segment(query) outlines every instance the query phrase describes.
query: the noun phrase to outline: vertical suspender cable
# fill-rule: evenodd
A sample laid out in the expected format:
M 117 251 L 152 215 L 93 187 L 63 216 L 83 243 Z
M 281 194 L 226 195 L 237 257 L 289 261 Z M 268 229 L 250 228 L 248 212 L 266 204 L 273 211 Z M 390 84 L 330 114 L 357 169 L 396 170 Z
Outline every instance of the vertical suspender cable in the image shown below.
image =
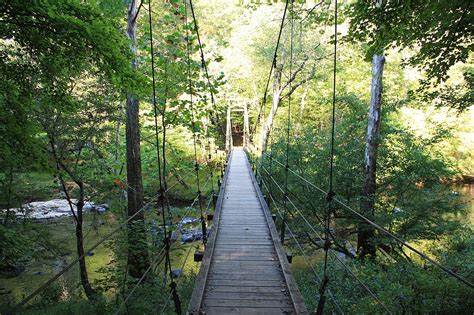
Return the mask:
M 181 304 L 176 289 L 176 284 L 173 279 L 170 256 L 169 254 L 170 248 L 170 238 L 167 231 L 166 225 L 165 208 L 164 204 L 165 198 L 162 178 L 166 174 L 162 174 L 159 139 L 158 122 L 158 111 L 156 101 L 156 81 L 155 76 L 154 55 L 152 19 L 151 1 L 148 4 L 150 37 L 150 48 L 152 67 L 152 77 L 153 97 L 154 119 L 155 135 L 157 158 L 159 181 L 159 192 L 158 201 L 161 205 L 162 223 L 163 226 L 166 261 L 171 282 L 170 286 L 174 301 L 176 314 L 181 314 Z M 163 144 L 163 153 L 165 152 L 164 148 L 165 144 Z
M 293 52 L 294 18 L 294 5 L 293 7 L 294 0 L 290 0 L 291 4 L 290 12 L 291 16 L 290 21 L 291 21 L 290 42 L 290 50 L 289 73 L 289 89 L 288 98 L 287 121 L 287 130 L 286 153 L 285 176 L 284 204 L 285 211 L 282 219 L 282 223 L 280 233 L 280 239 L 282 244 L 284 244 L 285 233 L 286 225 L 286 220 L 288 209 L 288 184 L 289 162 L 290 139 L 291 123 L 291 100 L 292 80 L 291 82 L 292 74 Z
M 333 84 L 332 107 L 331 133 L 330 154 L 329 177 L 329 184 L 328 193 L 326 197 L 327 202 L 327 206 L 325 214 L 325 239 L 324 248 L 325 252 L 324 263 L 324 273 L 322 282 L 319 290 L 320 298 L 316 312 L 317 315 L 323 314 L 323 312 L 325 301 L 325 292 L 329 281 L 328 272 L 328 253 L 331 244 L 329 238 L 330 230 L 330 222 L 332 211 L 332 202 L 335 195 L 333 188 L 334 151 L 335 135 L 336 94 L 337 47 L 337 26 L 338 2 L 335 0 L 334 15 L 334 41 L 333 64 Z
M 259 122 L 262 115 L 264 116 L 264 108 L 267 102 L 267 96 L 269 85 L 273 71 L 273 69 L 276 65 L 278 53 L 281 37 L 283 30 L 289 3 L 290 0 L 286 0 L 285 6 L 281 23 L 278 35 L 271 67 L 267 80 L 263 98 L 255 124 L 251 133 L 254 134 L 257 126 Z M 262 147 L 261 150 L 260 163 L 255 167 L 258 174 L 262 171 L 259 169 L 257 170 L 257 168 L 260 168 L 262 164 L 263 166 L 265 148 Z M 270 134 L 270 130 L 266 129 L 264 120 L 262 122 L 262 132 Z M 257 155 L 258 153 L 259 147 L 256 145 Z M 266 135 L 262 133 L 261 137 L 266 137 Z M 255 157 L 257 162 L 258 156 Z
M 192 126 L 193 140 L 194 153 L 195 165 L 194 164 L 195 169 L 197 185 L 197 190 L 198 200 L 200 211 L 200 218 L 202 230 L 203 238 L 203 242 L 205 246 L 207 239 L 207 232 L 206 223 L 204 219 L 203 213 L 202 198 L 202 193 L 200 187 L 200 179 L 199 166 L 197 154 L 196 128 L 194 108 L 193 101 L 192 80 L 191 73 L 191 66 L 190 45 L 189 41 L 188 20 L 188 13 L 187 2 L 188 1 L 184 0 L 185 14 L 186 37 L 187 59 L 188 88 L 189 90 L 190 100 L 191 122 Z
M 286 0 L 285 8 L 284 10 L 282 19 L 279 32 L 275 49 L 271 67 L 267 80 L 265 89 L 264 94 L 255 125 L 254 125 L 252 133 L 255 133 L 256 127 L 259 123 L 262 112 L 262 110 L 266 103 L 266 101 L 269 85 L 274 66 L 276 62 L 278 50 L 283 29 L 287 11 L 289 0 Z
M 209 75 L 204 55 L 203 47 L 200 36 L 197 21 L 195 14 L 193 5 L 192 0 L 189 0 L 195 30 L 197 37 L 199 47 L 200 51 L 201 61 L 201 66 L 204 71 L 207 80 L 207 84 L 211 98 L 211 103 L 216 114 L 217 123 L 214 119 L 212 111 L 208 111 L 208 125 L 206 129 L 206 134 L 208 145 L 208 155 L 207 157 L 208 161 L 208 165 L 211 179 L 211 186 L 212 198 L 214 198 L 214 184 L 213 171 L 211 163 L 212 157 L 212 152 L 210 139 L 209 124 L 210 121 L 215 127 L 219 120 L 218 113 L 216 106 L 215 101 L 212 84 L 211 84 Z
M 215 99 L 213 89 L 213 87 L 211 83 L 209 74 L 207 66 L 205 62 L 203 47 L 200 36 L 196 17 L 195 16 L 194 7 L 192 1 L 193 0 L 189 0 L 190 7 L 192 15 L 196 33 L 200 51 L 201 55 L 202 65 L 204 69 L 211 98 L 211 104 L 213 105 L 213 109 L 215 112 L 216 118 L 215 116 L 217 125 L 220 119 L 216 104 L 215 103 Z M 209 116 L 210 116 L 211 121 L 215 119 L 214 118 L 211 111 Z M 218 125 L 221 127 L 221 132 L 225 133 L 224 132 L 222 128 L 222 125 Z

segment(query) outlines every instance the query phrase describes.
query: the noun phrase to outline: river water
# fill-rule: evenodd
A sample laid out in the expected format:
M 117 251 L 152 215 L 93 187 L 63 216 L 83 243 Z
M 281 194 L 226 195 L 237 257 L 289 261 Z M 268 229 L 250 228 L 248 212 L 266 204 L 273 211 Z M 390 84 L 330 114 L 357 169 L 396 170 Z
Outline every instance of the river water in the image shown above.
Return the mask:
M 462 201 L 466 203 L 467 211 L 467 216 L 466 218 L 468 222 L 472 225 L 474 225 L 474 184 L 472 183 L 470 184 L 464 184 L 456 185 L 452 187 L 452 190 L 460 193 L 460 197 Z

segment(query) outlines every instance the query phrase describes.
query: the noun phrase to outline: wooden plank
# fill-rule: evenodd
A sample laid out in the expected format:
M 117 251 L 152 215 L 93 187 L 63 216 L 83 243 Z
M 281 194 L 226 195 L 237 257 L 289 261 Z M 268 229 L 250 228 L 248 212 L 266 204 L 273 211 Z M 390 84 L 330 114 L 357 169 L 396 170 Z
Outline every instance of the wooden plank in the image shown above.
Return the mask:
M 236 231 L 232 231 L 222 230 L 219 239 L 224 239 L 228 238 L 237 239 L 261 240 L 268 240 L 272 242 L 273 241 L 268 232 L 263 229 L 259 229 L 257 228 L 252 231 L 250 230 Z
M 256 256 L 257 255 L 252 256 L 248 255 L 241 255 L 235 256 L 225 255 L 217 257 L 216 258 L 218 259 L 232 261 L 276 261 L 277 259 L 278 258 L 266 255 Z
M 232 235 L 241 234 L 241 235 L 245 234 L 258 233 L 270 235 L 269 230 L 263 227 L 262 228 L 253 226 L 252 227 L 248 226 L 229 226 L 225 229 L 221 229 L 220 231 L 220 235 L 225 235 L 227 234 Z
M 266 248 L 260 247 L 258 251 L 253 250 L 246 248 L 230 247 L 226 247 L 222 246 L 217 248 L 215 250 L 221 254 L 236 253 L 236 252 L 244 254 L 254 254 L 258 252 L 259 254 L 263 255 L 267 255 L 272 256 L 277 254 L 270 247 Z
M 240 315 L 244 314 L 249 315 L 264 315 L 287 314 L 296 314 L 292 308 L 257 308 L 235 307 L 218 307 L 214 306 L 212 307 L 208 307 L 204 309 L 206 315 L 220 315 L 224 314 L 229 315 Z
M 266 220 L 265 216 L 260 212 L 259 213 L 244 211 L 240 211 L 240 210 L 233 213 L 229 213 L 222 217 L 225 218 L 240 219 L 245 218 L 255 220 L 262 221 Z
M 225 266 L 221 267 L 212 267 L 210 270 L 210 275 L 213 274 L 217 274 L 222 273 L 234 275 L 247 275 L 254 274 L 252 275 L 259 274 L 278 274 L 282 276 L 281 272 L 283 271 L 279 270 L 271 269 L 266 270 L 244 269 L 237 269 L 227 268 Z
M 273 244 L 271 242 L 272 240 L 267 237 L 230 237 L 226 236 L 225 238 L 220 238 L 218 243 L 216 244 L 227 244 L 258 245 L 269 245 Z
M 268 239 L 270 233 L 262 231 L 257 231 L 256 229 L 256 231 L 245 233 L 244 232 L 240 233 L 234 233 L 224 232 L 223 230 L 222 235 L 223 233 L 222 239 L 245 239 L 264 240 L 268 240 L 272 241 L 272 238 Z
M 284 281 L 281 269 L 271 269 L 269 268 L 256 273 L 254 269 L 250 268 L 231 268 L 227 269 L 223 268 L 217 268 L 215 269 L 211 269 L 213 273 L 220 274 L 238 275 L 263 274 L 271 276 L 272 274 L 274 275 L 278 275 L 279 277 L 280 278 L 270 279 L 272 281 L 279 281 L 284 284 Z M 240 285 L 238 281 L 235 281 L 233 285 L 238 286 Z M 209 273 L 209 277 L 213 276 Z M 250 285 L 247 282 L 246 286 Z M 220 279 L 223 280 L 227 280 L 225 279 Z M 250 281 L 252 280 L 247 280 Z
M 269 240 L 269 236 L 268 232 L 253 231 L 255 232 L 232 234 L 227 232 L 222 234 L 224 234 L 221 239 L 231 239 L 260 240 L 270 241 L 271 243 L 272 239 L 270 238 Z
M 250 249 L 250 248 L 254 251 L 258 251 L 260 247 L 271 247 L 272 245 L 271 241 L 266 240 L 258 241 L 259 240 L 253 241 L 248 241 L 242 240 L 244 241 L 234 240 L 217 240 L 219 241 L 215 244 L 220 247 L 226 246 L 224 247 L 236 245 L 237 246 L 241 246 L 241 249 Z
M 292 307 L 292 303 L 287 299 L 283 299 L 278 301 L 272 300 L 242 299 L 238 300 L 234 299 L 217 299 L 209 298 L 204 300 L 203 306 L 206 307 L 219 306 L 242 307 L 249 307 L 272 308 L 276 308 L 283 307 L 287 308 Z
M 273 300 L 279 300 L 288 299 L 288 293 L 280 292 L 277 291 L 273 292 L 266 292 L 262 293 L 252 292 L 232 292 L 234 291 L 226 292 L 221 292 L 209 291 L 205 293 L 204 298 L 215 299 L 228 299 L 241 300 L 250 299 Z
M 232 286 L 230 287 L 237 286 L 250 286 L 271 287 L 285 287 L 285 283 L 282 278 L 282 280 L 268 280 L 264 281 L 242 280 L 222 280 L 208 279 L 208 285 L 215 286 Z
M 265 274 L 257 273 L 253 274 L 241 273 L 237 274 L 219 273 L 214 272 L 207 278 L 210 280 L 225 280 L 248 281 L 259 281 L 263 280 L 268 281 L 280 281 L 282 278 L 282 274 L 276 273 L 274 272 Z
M 228 219 L 222 219 L 222 228 L 224 228 L 227 226 L 244 226 L 248 228 L 254 228 L 258 227 L 265 228 L 266 226 L 264 223 L 241 220 L 243 221 L 240 221 Z
M 238 229 L 230 230 L 230 228 L 228 228 L 228 229 L 220 231 L 220 237 L 235 237 L 239 236 L 256 237 L 268 237 L 270 234 L 267 230 L 263 229 L 256 228 L 248 229 Z
M 257 237 L 253 235 L 227 235 L 223 237 L 219 237 L 219 241 L 234 241 L 245 242 L 245 244 L 252 244 L 256 242 L 260 243 L 262 242 L 266 244 L 268 243 L 271 244 L 272 240 L 269 236 L 257 236 Z
M 221 248 L 223 249 L 219 249 L 218 254 L 222 255 L 233 254 L 235 253 L 241 255 L 258 255 L 273 256 L 271 257 L 276 256 L 276 253 L 272 250 L 261 250 L 257 252 L 255 251 L 248 250 L 244 250 L 240 251 L 226 248 Z M 216 258 L 217 260 L 217 256 L 213 256 Z
M 230 266 L 228 267 L 235 268 L 253 268 L 258 269 L 256 268 L 262 269 L 274 267 L 280 267 L 279 261 L 275 261 L 255 262 L 250 261 L 246 262 L 234 261 L 223 260 L 213 259 L 212 263 L 216 265 L 216 266 L 223 265 Z
M 262 252 L 264 251 L 272 253 L 276 252 L 273 249 L 272 245 L 258 245 L 238 244 L 223 244 L 221 243 L 218 247 L 221 251 L 223 247 L 224 248 L 234 252 L 239 251 L 251 251 L 255 252 L 259 251 Z
M 263 208 L 264 213 L 267 218 L 267 222 L 270 230 L 271 235 L 274 241 L 275 249 L 280 262 L 280 265 L 283 271 L 285 282 L 288 287 L 291 298 L 292 303 L 295 310 L 297 314 L 309 314 L 304 303 L 296 282 L 292 275 L 286 255 L 282 245 L 278 240 L 279 238 L 276 228 L 271 216 L 271 212 L 266 203 L 260 190 L 258 186 L 257 181 L 253 173 L 249 171 L 249 173 L 252 178 L 252 182 L 258 195 L 258 198 Z M 249 161 L 245 159 L 248 168 L 250 169 Z
M 286 287 L 287 286 L 260 287 L 262 286 L 208 286 L 205 292 L 231 292 L 238 293 L 240 292 L 257 294 L 274 293 L 276 294 L 281 293 L 288 295 L 288 291 Z

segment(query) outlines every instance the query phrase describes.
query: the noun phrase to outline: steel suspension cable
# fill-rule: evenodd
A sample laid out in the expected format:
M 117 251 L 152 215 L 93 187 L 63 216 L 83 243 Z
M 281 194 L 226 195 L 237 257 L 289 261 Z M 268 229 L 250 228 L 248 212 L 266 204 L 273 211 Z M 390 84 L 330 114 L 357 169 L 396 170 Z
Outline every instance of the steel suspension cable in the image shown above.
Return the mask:
M 181 270 L 183 270 L 190 255 L 191 249 L 195 248 L 196 250 L 197 248 L 197 246 L 189 246 L 186 256 L 181 266 Z M 167 298 L 164 305 L 163 306 L 161 312 L 161 314 L 165 314 L 164 313 L 170 300 L 172 296 L 172 294 L 170 293 Z M 181 275 L 178 280 L 176 286 L 181 281 L 182 277 Z
M 216 115 L 216 120 L 219 121 L 219 116 L 216 104 L 215 103 L 215 99 L 213 89 L 213 87 L 211 83 L 209 74 L 207 66 L 203 49 L 203 47 L 200 36 L 199 30 L 192 0 L 189 0 L 191 12 L 192 14 L 194 26 L 197 37 L 199 47 L 201 56 L 201 59 L 202 65 L 205 71 L 205 74 L 207 81 L 208 88 L 211 96 L 211 102 Z M 211 120 L 212 118 L 212 113 L 211 115 Z
M 23 307 L 27 303 L 46 288 L 50 285 L 61 276 L 69 270 L 81 260 L 87 256 L 89 252 L 91 252 L 99 246 L 104 242 L 112 237 L 116 233 L 121 229 L 126 226 L 129 222 L 141 213 L 158 199 L 153 199 L 146 204 L 140 209 L 136 212 L 120 225 L 107 234 L 98 241 L 80 256 L 78 257 L 70 263 L 59 272 L 45 282 L 39 287 L 26 297 L 20 302 L 14 306 L 12 310 L 13 312 L 17 311 Z
M 187 65 L 188 85 L 190 100 L 191 123 L 192 127 L 195 168 L 197 187 L 197 192 L 199 200 L 200 215 L 201 225 L 203 236 L 203 242 L 205 247 L 207 240 L 207 232 L 206 223 L 204 219 L 203 212 L 202 200 L 200 182 L 200 176 L 198 158 L 197 153 L 196 126 L 194 109 L 193 98 L 192 82 L 191 71 L 191 65 L 190 44 L 189 40 L 188 19 L 188 11 L 187 2 L 188 1 L 184 0 L 185 15 L 186 37 L 187 59 Z
M 314 274 L 314 275 L 318 280 L 321 284 L 322 280 L 322 279 L 314 268 L 313 264 L 311 264 L 309 260 L 302 247 L 294 235 L 287 223 L 285 223 L 285 225 L 289 232 L 291 237 L 294 239 L 297 244 L 304 259 L 307 264 L 312 270 Z M 263 181 L 263 185 L 269 194 L 270 201 L 274 203 L 276 211 L 282 220 L 283 216 L 281 212 L 278 208 L 278 204 L 274 198 L 270 193 L 270 191 L 267 184 Z M 329 295 L 331 298 L 337 309 L 343 314 L 344 314 L 339 304 L 332 293 L 330 289 L 328 289 Z
M 123 301 L 119 306 L 115 314 L 115 315 L 119 314 L 123 306 L 127 305 L 127 303 L 134 293 L 138 287 L 143 281 L 148 273 L 152 270 L 153 266 L 155 266 L 160 263 L 159 262 L 160 258 L 162 259 L 161 255 L 165 252 L 165 247 L 163 246 L 162 248 L 155 258 L 145 271 L 144 273 Z
M 215 102 L 212 84 L 211 84 L 207 66 L 203 49 L 203 45 L 200 37 L 198 25 L 193 5 L 192 0 L 189 0 L 191 12 L 192 14 L 195 31 L 197 36 L 198 44 L 200 50 L 201 62 L 201 66 L 204 71 L 207 80 L 207 84 L 211 98 L 211 103 L 216 114 L 216 120 L 219 121 L 219 117 Z M 212 152 L 210 139 L 209 124 L 206 128 L 206 133 L 208 145 L 208 153 L 207 160 L 210 173 L 211 177 L 211 187 L 213 193 L 214 191 L 214 187 L 213 172 L 211 164 L 212 156 L 211 152 Z M 213 122 L 212 111 L 208 111 L 208 120 L 216 126 L 216 122 Z
M 371 289 L 347 266 L 337 255 L 332 249 L 329 249 L 329 252 L 333 255 L 333 259 L 336 259 L 349 274 L 357 281 L 388 314 L 392 314 L 385 305 Z M 294 203 L 290 201 L 292 205 L 300 216 L 310 227 L 313 232 L 321 239 L 323 239 L 322 235 L 317 232 L 307 220 L 299 210 Z M 288 230 L 300 249 L 300 250 L 308 264 L 309 261 L 304 253 L 303 249 L 291 230 L 288 224 L 285 223 L 286 228 Z M 278 208 L 278 204 L 275 200 L 271 194 L 270 195 L 270 200 L 274 203 L 279 216 L 283 219 L 283 216 Z M 332 294 L 330 289 L 327 289 L 330 296 L 337 308 L 343 313 L 340 307 L 334 298 Z M 317 273 L 313 266 L 311 264 L 311 268 L 322 285 L 323 279 Z M 270 191 L 264 180 L 263 182 L 263 186 L 270 194 Z
M 325 239 L 324 248 L 325 252 L 324 257 L 324 266 L 323 283 L 320 288 L 320 298 L 316 312 L 316 314 L 321 315 L 323 314 L 325 299 L 325 293 L 326 287 L 329 281 L 329 276 L 327 271 L 328 267 L 328 252 L 330 248 L 330 242 L 329 235 L 330 223 L 333 207 L 333 198 L 335 194 L 333 190 L 334 154 L 335 132 L 336 98 L 336 81 L 337 59 L 337 25 L 338 1 L 335 0 L 334 11 L 334 41 L 333 64 L 333 80 L 332 103 L 331 131 L 330 146 L 329 184 L 328 193 L 326 197 L 327 203 L 325 218 L 326 223 L 325 228 Z
M 260 120 L 263 108 L 264 107 L 266 103 L 268 90 L 271 78 L 272 72 L 273 74 L 273 69 L 276 64 L 277 56 L 281 37 L 285 21 L 289 0 L 286 0 L 285 6 L 281 23 L 278 35 L 274 53 L 271 66 L 267 80 L 265 88 L 264 94 L 258 114 L 257 119 L 254 125 L 253 129 L 251 133 L 254 134 L 257 126 Z
M 397 236 L 366 217 L 362 214 L 348 205 L 337 197 L 333 197 L 333 201 L 343 208 L 367 223 L 374 227 L 378 230 L 397 242 L 401 245 L 407 248 L 418 255 L 422 259 L 427 261 L 436 267 L 442 270 L 457 280 L 474 289 L 474 284 L 449 269 L 415 248 Z M 293 174 L 298 178 L 321 193 L 327 196 L 328 192 L 313 183 L 290 168 L 289 171 Z M 278 160 L 273 157 L 273 161 L 274 161 L 281 166 L 284 167 L 285 164 Z
M 284 203 L 285 211 L 284 215 L 282 219 L 282 223 L 280 233 L 280 240 L 283 246 L 285 237 L 285 229 L 287 212 L 288 204 L 287 206 L 288 192 L 288 175 L 289 161 L 290 141 L 291 119 L 291 104 L 292 98 L 289 92 L 288 98 L 287 121 L 286 157 L 285 172 L 285 180 Z M 291 1 L 290 12 L 291 17 L 290 20 L 291 27 L 290 34 L 290 52 L 289 73 L 289 77 L 292 78 L 293 51 L 294 19 L 294 0 L 289 0 Z M 289 82 L 289 91 L 291 92 L 292 88 L 292 79 Z
M 170 287 L 175 303 L 175 310 L 177 314 L 181 314 L 181 305 L 179 297 L 176 290 L 176 285 L 173 278 L 170 254 L 170 234 L 168 236 L 165 212 L 165 190 L 163 184 L 163 178 L 165 175 L 161 166 L 158 126 L 158 111 L 156 99 L 156 81 L 155 77 L 154 54 L 153 31 L 153 26 L 151 4 L 151 0 L 148 3 L 149 22 L 150 34 L 150 48 L 152 68 L 152 76 L 153 98 L 155 133 L 156 149 L 159 178 L 159 202 L 161 206 L 162 224 L 164 235 L 165 257 L 170 279 Z M 165 139 L 163 139 L 163 155 L 165 152 Z M 164 136 L 166 125 L 162 126 Z M 164 116 L 165 112 L 161 112 L 162 116 Z M 162 157 L 165 163 L 165 156 Z
M 337 255 L 333 249 L 329 248 L 329 253 L 333 254 L 333 259 L 335 259 L 341 264 L 343 268 L 351 274 L 357 282 L 359 282 L 362 286 L 372 297 L 388 314 L 392 314 L 392 313 L 372 290 L 361 280 L 357 276 Z M 291 205 L 292 205 L 296 212 L 305 222 L 316 235 L 319 239 L 323 239 L 322 235 L 315 230 L 313 226 L 304 216 L 295 204 L 288 198 Z M 283 220 L 283 217 L 281 213 L 278 209 L 278 205 L 272 195 L 269 195 L 271 199 L 277 207 L 278 213 Z M 267 184 L 263 180 L 263 184 L 267 191 L 269 191 Z M 322 285 L 324 277 L 322 278 L 318 276 L 318 277 Z M 294 214 L 290 211 L 290 215 L 295 219 Z M 283 192 L 283 189 L 277 184 L 278 188 Z M 285 223 L 286 227 L 290 228 L 287 223 Z M 331 237 L 334 238 L 334 237 L 331 233 Z

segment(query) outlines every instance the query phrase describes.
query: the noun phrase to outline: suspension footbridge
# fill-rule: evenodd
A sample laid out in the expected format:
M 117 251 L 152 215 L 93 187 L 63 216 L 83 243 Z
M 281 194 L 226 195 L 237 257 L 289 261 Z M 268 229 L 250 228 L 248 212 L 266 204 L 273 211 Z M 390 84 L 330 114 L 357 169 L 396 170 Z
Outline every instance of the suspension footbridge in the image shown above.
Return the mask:
M 302 314 L 306 312 L 301 296 L 291 273 L 287 257 L 281 244 L 270 212 L 250 167 L 246 154 L 242 148 L 235 148 L 230 155 L 227 169 L 218 198 L 214 219 L 214 230 L 208 242 L 205 255 L 201 266 L 188 310 L 189 314 L 265 314 L 292 313 Z

